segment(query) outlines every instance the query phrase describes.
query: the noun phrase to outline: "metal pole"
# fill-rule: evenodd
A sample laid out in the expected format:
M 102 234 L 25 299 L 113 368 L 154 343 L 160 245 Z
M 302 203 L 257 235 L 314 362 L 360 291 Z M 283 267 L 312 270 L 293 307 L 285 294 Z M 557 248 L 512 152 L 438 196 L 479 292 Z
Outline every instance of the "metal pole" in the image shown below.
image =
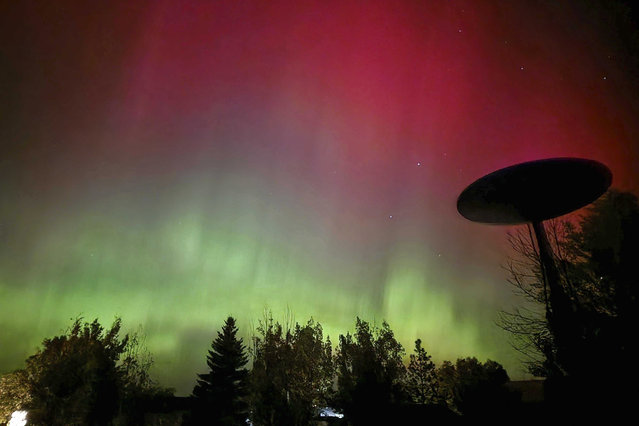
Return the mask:
M 561 287 L 559 275 L 554 258 L 554 255 L 546 234 L 545 228 L 541 222 L 533 222 L 532 224 L 539 249 L 542 277 L 545 283 L 548 287 L 550 291 L 550 312 L 547 312 L 547 317 L 556 313 L 556 310 L 561 308 L 567 296 Z
M 574 326 L 574 319 L 573 304 L 561 284 L 558 270 L 555 261 L 553 251 L 548 240 L 544 225 L 540 222 L 534 222 L 532 223 L 539 250 L 541 268 L 543 279 L 549 290 L 549 306 L 546 307 L 546 317 L 551 331 L 555 339 L 555 343 L 557 347 L 560 364 L 565 364 L 561 361 L 571 361 L 574 355 L 569 353 L 578 349 L 575 345 L 578 340 L 578 332 Z

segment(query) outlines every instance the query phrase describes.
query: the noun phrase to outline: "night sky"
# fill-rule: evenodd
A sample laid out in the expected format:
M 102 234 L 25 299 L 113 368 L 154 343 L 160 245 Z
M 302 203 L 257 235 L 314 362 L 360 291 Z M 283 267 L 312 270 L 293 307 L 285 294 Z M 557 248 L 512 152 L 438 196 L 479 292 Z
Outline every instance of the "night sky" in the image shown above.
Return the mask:
M 128 332 L 141 326 L 156 362 L 152 375 L 182 395 L 191 391 L 196 373 L 204 371 L 207 348 L 228 314 L 237 316 L 241 334 L 247 338 L 267 307 L 282 321 L 288 309 L 297 321 L 318 320 L 332 339 L 353 328 L 356 316 L 379 323 L 385 318 L 409 352 L 418 336 L 436 361 L 470 356 L 502 362 L 513 379 L 526 377 L 506 334 L 495 325 L 498 311 L 517 304 L 502 268 L 509 254 L 505 228 L 468 222 L 456 212 L 456 197 L 473 180 L 493 170 L 523 161 L 559 156 L 591 157 L 611 167 L 614 187 L 639 193 L 639 94 L 627 43 L 607 2 L 501 1 L 157 1 L 1 2 L 0 13 L 0 374 L 18 368 L 44 338 L 59 334 L 78 314 L 108 324 L 119 314 Z

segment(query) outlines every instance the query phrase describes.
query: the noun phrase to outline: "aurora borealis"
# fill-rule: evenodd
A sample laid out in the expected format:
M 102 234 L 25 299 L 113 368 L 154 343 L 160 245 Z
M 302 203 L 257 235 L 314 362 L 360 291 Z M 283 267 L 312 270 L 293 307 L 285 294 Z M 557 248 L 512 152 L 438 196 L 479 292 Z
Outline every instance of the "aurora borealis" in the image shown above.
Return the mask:
M 154 377 L 185 395 L 204 366 L 207 346 L 227 315 L 234 315 L 245 338 L 266 307 L 281 321 L 288 308 L 298 322 L 316 318 L 332 338 L 353 328 L 356 315 L 370 321 L 386 320 L 409 352 L 418 336 L 436 361 L 470 356 L 502 362 L 513 379 L 524 375 L 505 333 L 494 326 L 498 311 L 517 304 L 501 267 L 509 253 L 505 228 L 478 225 L 464 220 L 455 210 L 456 197 L 474 179 L 500 167 L 537 158 L 572 156 L 596 159 L 611 167 L 614 187 L 638 193 L 639 139 L 637 83 L 610 9 L 595 1 L 415 1 L 231 2 L 161 0 L 126 2 L 7 2 L 0 7 L 0 143 L 0 374 L 19 367 L 44 338 L 61 332 L 78 314 L 108 324 L 119 314 L 130 331 L 141 325 L 155 360 Z

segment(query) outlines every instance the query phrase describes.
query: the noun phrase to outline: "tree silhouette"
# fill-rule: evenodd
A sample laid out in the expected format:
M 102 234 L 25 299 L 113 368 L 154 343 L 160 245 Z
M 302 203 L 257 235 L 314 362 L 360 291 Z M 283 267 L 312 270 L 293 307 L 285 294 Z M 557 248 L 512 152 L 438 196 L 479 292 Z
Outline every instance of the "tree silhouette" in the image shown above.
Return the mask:
M 514 312 L 502 314 L 501 326 L 514 335 L 514 345 L 529 358 L 529 371 L 536 375 L 548 377 L 546 393 L 548 399 L 565 402 L 570 394 L 573 403 L 591 408 L 600 405 L 621 407 L 631 394 L 637 396 L 637 391 L 631 386 L 639 380 L 639 369 L 636 365 L 636 359 L 639 354 L 638 343 L 633 337 L 639 317 L 639 275 L 636 271 L 636 263 L 639 258 L 639 206 L 636 195 L 610 190 L 588 208 L 575 224 L 570 221 L 554 221 L 549 228 L 550 239 L 563 288 L 570 298 L 571 310 L 563 315 L 571 321 L 571 344 L 558 347 L 544 315 L 547 308 L 547 291 L 540 273 L 538 252 L 532 238 L 525 232 L 511 234 L 511 243 L 519 255 L 509 263 L 510 278 L 517 291 L 529 301 L 528 305 Z
M 229 316 L 217 337 L 212 343 L 207 358 L 208 372 L 204 374 L 197 374 L 199 378 L 192 394 L 193 400 L 193 411 L 190 424 L 211 424 L 228 426 L 245 425 L 248 415 L 247 390 L 247 371 L 244 367 L 248 361 L 242 339 L 238 339 L 236 335 L 238 331 L 234 317 Z
M 372 329 L 368 323 L 357 318 L 355 334 L 339 335 L 340 340 L 336 360 L 338 387 L 337 403 L 354 424 L 370 424 L 374 421 L 380 421 L 381 416 L 387 416 L 392 406 L 402 402 L 405 397 L 403 386 L 405 368 L 402 360 L 404 353 L 402 345 L 395 339 L 394 334 L 387 323 L 383 322 L 382 327 Z
M 106 424 L 140 424 L 144 417 L 143 404 L 157 397 L 165 397 L 173 392 L 168 389 L 161 389 L 149 376 L 148 371 L 152 362 L 137 333 L 127 334 L 120 339 L 121 319 L 117 317 L 108 331 L 96 319 L 89 324 L 78 317 L 63 335 L 44 339 L 41 349 L 27 359 L 25 368 L 3 376 L 0 382 L 0 422 L 5 421 L 10 414 L 9 410 L 19 409 L 28 411 L 28 422 L 33 425 Z
M 126 393 L 124 389 L 127 378 L 122 367 L 123 355 L 130 344 L 129 336 L 120 339 L 121 320 L 117 317 L 109 330 L 105 330 L 97 320 L 87 324 L 78 317 L 66 333 L 43 341 L 42 348 L 26 360 L 25 369 L 14 372 L 8 380 L 3 380 L 3 384 L 11 384 L 13 391 L 20 390 L 22 409 L 28 410 L 28 424 L 40 425 L 92 424 L 96 425 L 109 424 L 118 412 Z
M 421 345 L 421 339 L 415 340 L 415 353 L 410 355 L 410 360 L 406 372 L 405 386 L 411 401 L 418 404 L 435 404 L 440 402 L 439 385 L 436 373 L 436 367 L 430 356 Z
M 113 423 L 117 425 L 124 424 L 129 425 L 144 424 L 145 411 L 149 408 L 171 398 L 174 392 L 172 388 L 163 387 L 150 377 L 149 371 L 153 363 L 153 359 L 145 344 L 145 340 L 142 332 L 127 333 L 127 342 L 120 357 L 118 368 L 120 380 L 120 397 L 119 412 Z
M 332 349 L 330 339 L 324 340 L 322 326 L 311 319 L 303 326 L 296 324 L 292 329 L 288 323 L 285 329 L 269 315 L 257 326 L 258 336 L 253 337 L 253 368 L 251 372 L 252 406 L 252 422 L 257 425 L 281 426 L 290 425 L 308 425 L 318 408 L 325 405 L 330 396 L 333 376 Z
M 448 361 L 443 362 L 437 372 L 441 385 L 442 397 L 459 412 L 467 417 L 490 416 L 494 417 L 497 413 L 505 411 L 517 400 L 517 396 L 509 392 L 503 385 L 509 381 L 507 373 L 499 363 L 489 360 L 483 364 L 475 358 L 458 359 L 454 365 Z
M 512 346 L 524 356 L 523 361 L 530 373 L 538 377 L 549 377 L 563 375 L 562 370 L 557 361 L 556 347 L 547 322 L 546 313 L 549 308 L 548 291 L 542 275 L 540 258 L 531 227 L 528 225 L 524 228 L 508 234 L 508 241 L 515 254 L 508 260 L 505 268 L 510 276 L 508 280 L 513 287 L 515 293 L 523 298 L 523 304 L 510 312 L 501 312 L 498 325 L 510 333 Z M 565 266 L 575 261 L 565 244 L 568 234 L 572 229 L 572 223 L 549 220 L 545 226 L 557 265 L 563 265 L 557 269 L 562 285 L 568 281 L 568 270 Z
M 568 377 L 568 390 L 578 396 L 574 404 L 586 404 L 592 407 L 601 406 L 605 410 L 622 411 L 632 409 L 639 394 L 636 384 L 639 379 L 639 368 L 636 361 L 639 356 L 639 343 L 636 338 L 636 325 L 639 321 L 639 275 L 636 270 L 639 257 L 639 203 L 635 194 L 611 190 L 593 204 L 581 219 L 579 227 L 568 235 L 567 246 L 575 255 L 576 262 L 569 266 L 573 269 L 571 285 L 574 290 L 574 303 L 577 308 L 580 331 L 579 347 L 562 358 Z M 567 390 L 560 385 L 556 392 L 561 397 Z

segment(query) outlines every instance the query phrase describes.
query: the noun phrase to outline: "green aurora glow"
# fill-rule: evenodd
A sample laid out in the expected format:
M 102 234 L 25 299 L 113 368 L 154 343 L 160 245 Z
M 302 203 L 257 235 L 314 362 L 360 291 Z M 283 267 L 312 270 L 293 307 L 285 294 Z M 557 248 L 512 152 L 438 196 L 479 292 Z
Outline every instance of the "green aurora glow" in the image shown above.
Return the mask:
M 377 262 L 351 262 L 347 252 L 335 257 L 335 242 L 313 236 L 327 234 L 328 223 L 320 218 L 325 212 L 315 211 L 302 219 L 280 207 L 277 195 L 264 200 L 246 187 L 233 197 L 203 197 L 205 190 L 170 188 L 166 194 L 181 194 L 165 203 L 170 207 L 154 214 L 153 218 L 138 216 L 135 209 L 147 210 L 149 200 L 135 201 L 135 193 L 104 195 L 98 200 L 78 202 L 73 214 L 49 218 L 39 231 L 37 246 L 28 260 L 29 272 L 21 270 L 22 262 L 3 262 L 2 300 L 11 300 L 0 313 L 0 324 L 10 324 L 15 336 L 5 336 L 13 350 L 3 352 L 3 365 L 19 366 L 45 336 L 57 335 L 75 315 L 99 319 L 106 324 L 119 314 L 130 332 L 141 326 L 156 362 L 154 374 L 164 384 L 175 386 L 182 393 L 188 393 L 211 338 L 227 314 L 236 316 L 246 340 L 266 309 L 272 310 L 276 318 L 283 321 L 288 312 L 300 323 L 312 317 L 322 324 L 335 343 L 338 335 L 352 329 L 356 315 L 373 322 L 388 321 L 409 352 L 416 337 L 424 339 L 438 360 L 464 355 L 508 360 L 508 353 L 495 347 L 495 341 L 505 338 L 494 327 L 481 296 L 470 291 L 463 297 L 452 296 L 461 290 L 444 287 L 449 280 L 423 259 L 436 258 L 427 246 L 404 241 L 383 249 Z M 19 220 L 26 226 L 34 221 L 26 210 Z M 480 282 L 473 282 L 469 288 L 487 288 Z
M 639 160 L 639 109 L 633 79 L 614 31 L 596 19 L 584 2 L 513 2 L 437 1 L 367 2 L 366 9 L 351 3 L 262 2 L 64 1 L 34 3 L 10 2 L 0 15 L 0 83 L 6 103 L 0 104 L 0 180 L 0 374 L 20 367 L 44 338 L 61 333 L 77 315 L 107 324 L 120 315 L 128 332 L 141 328 L 156 362 L 153 373 L 160 383 L 186 395 L 205 366 L 206 350 L 228 314 L 234 315 L 246 340 L 267 308 L 282 322 L 289 311 L 299 323 L 314 317 L 333 340 L 354 327 L 355 317 L 390 325 L 409 354 L 417 337 L 436 361 L 469 356 L 501 362 L 512 378 L 526 377 L 518 355 L 495 323 L 499 311 L 517 304 L 500 266 L 507 258 L 506 229 L 470 223 L 456 213 L 456 197 L 471 181 L 497 168 L 539 158 L 561 156 L 595 158 L 611 167 L 617 188 L 637 191 Z

